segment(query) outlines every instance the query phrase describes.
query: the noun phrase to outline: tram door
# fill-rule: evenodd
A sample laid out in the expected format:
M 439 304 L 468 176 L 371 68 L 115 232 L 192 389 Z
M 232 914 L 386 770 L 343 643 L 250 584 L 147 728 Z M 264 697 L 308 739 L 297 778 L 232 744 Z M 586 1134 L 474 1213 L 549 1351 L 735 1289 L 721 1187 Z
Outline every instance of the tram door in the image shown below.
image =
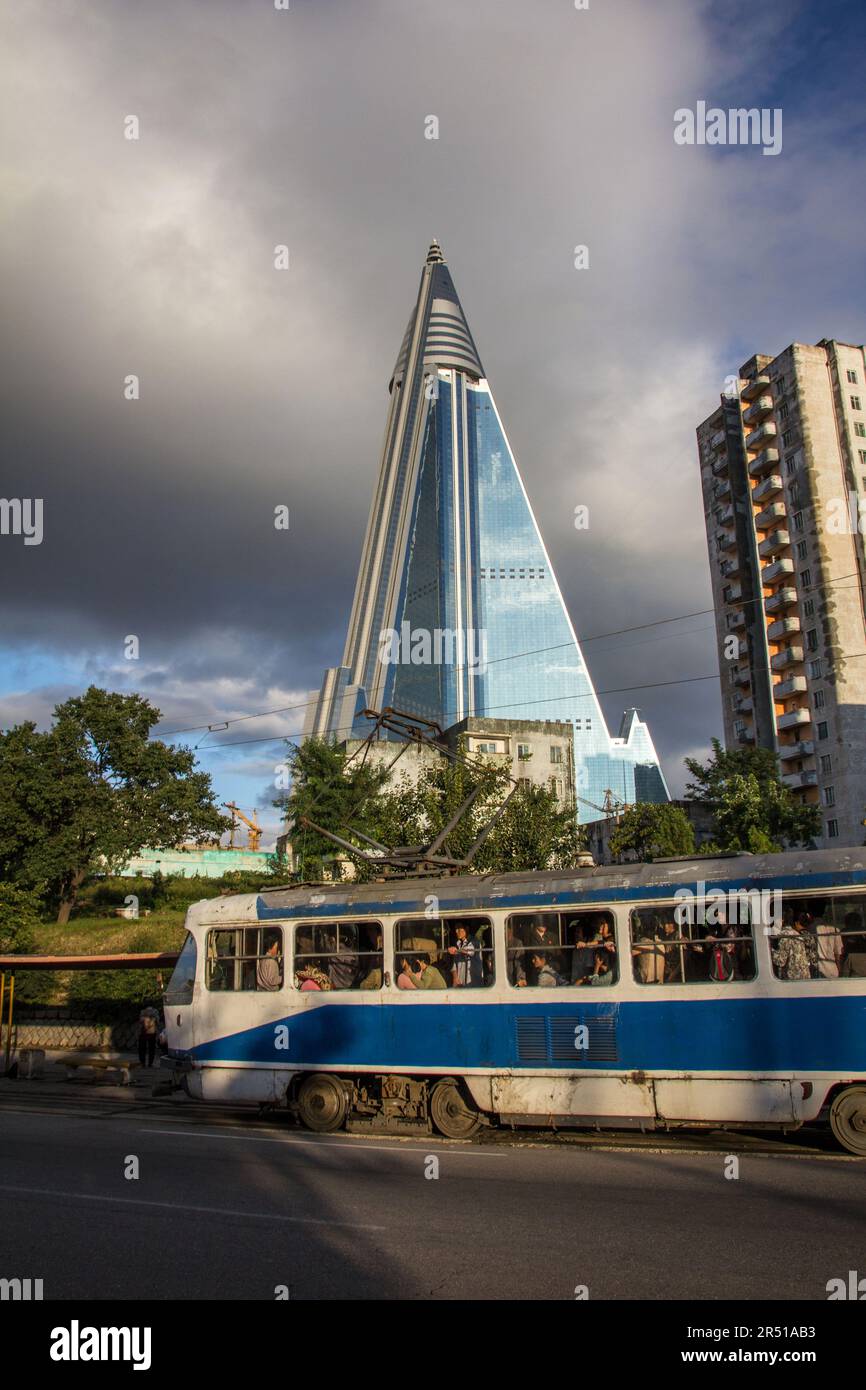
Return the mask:
M 164 996 L 164 1012 L 169 1050 L 183 1052 L 191 1051 L 194 1045 L 194 994 L 203 987 L 196 983 L 197 949 L 195 937 L 188 932 Z

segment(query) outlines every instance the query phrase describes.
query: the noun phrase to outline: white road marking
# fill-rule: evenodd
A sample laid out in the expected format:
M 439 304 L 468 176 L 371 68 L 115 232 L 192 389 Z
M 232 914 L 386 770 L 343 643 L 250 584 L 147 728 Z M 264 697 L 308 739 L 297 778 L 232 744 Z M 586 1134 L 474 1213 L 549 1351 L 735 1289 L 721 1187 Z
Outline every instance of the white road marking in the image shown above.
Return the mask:
M 98 1194 L 75 1193 L 49 1189 L 38 1189 L 0 1185 L 0 1192 L 41 1197 L 58 1198 L 69 1200 L 104 1202 L 157 1208 L 180 1212 L 276 1221 L 297 1224 L 311 1224 L 328 1227 L 345 1227 L 356 1230 L 381 1231 L 388 1228 L 380 1225 L 351 1222 L 333 1221 L 321 1218 L 309 1218 L 288 1216 L 277 1213 L 264 1213 L 155 1201 L 145 1199 L 123 1198 Z
M 249 1142 L 265 1142 L 287 1145 L 310 1146 L 359 1151 L 375 1151 L 401 1154 L 419 1154 L 450 1158 L 456 1156 L 490 1158 L 507 1158 L 507 1153 L 486 1152 L 475 1149 L 447 1149 L 438 1153 L 432 1147 L 402 1147 L 399 1139 L 392 1146 L 367 1144 L 362 1135 L 358 1137 L 357 1142 L 350 1139 L 342 1141 L 329 1140 L 324 1137 L 305 1139 L 274 1138 L 258 1134 L 245 1134 L 157 1129 L 149 1127 L 140 1127 L 138 1132 L 142 1133 L 166 1135 L 179 1135 L 186 1137 L 242 1140 Z

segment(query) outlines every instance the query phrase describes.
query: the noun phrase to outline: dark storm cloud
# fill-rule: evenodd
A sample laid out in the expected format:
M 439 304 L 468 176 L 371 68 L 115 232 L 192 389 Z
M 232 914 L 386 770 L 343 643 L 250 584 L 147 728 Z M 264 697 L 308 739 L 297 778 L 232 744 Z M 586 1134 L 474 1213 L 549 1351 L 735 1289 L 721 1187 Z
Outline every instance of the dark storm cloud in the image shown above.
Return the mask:
M 2 541 L 0 613 L 10 650 L 28 644 L 145 691 L 181 724 L 272 707 L 318 684 L 323 666 L 339 661 L 387 407 L 386 388 L 431 235 L 441 238 L 578 632 L 593 634 L 709 606 L 709 585 L 693 427 L 714 408 L 725 375 L 753 350 L 778 351 L 795 337 L 857 336 L 849 271 L 862 211 L 844 136 L 845 113 L 817 101 L 800 127 L 786 116 L 784 155 L 771 161 L 748 149 L 722 159 L 672 144 L 673 110 L 702 96 L 769 105 L 761 44 L 784 56 L 786 28 L 798 7 L 763 6 L 760 45 L 719 44 L 714 6 L 671 1 L 574 10 L 561 3 L 416 4 L 295 2 L 286 14 L 267 4 L 187 0 L 187 4 L 30 3 L 5 11 L 9 210 L 0 242 L 10 287 L 0 401 L 7 430 L 3 493 L 45 498 L 45 539 L 40 548 Z M 589 644 L 586 661 L 600 690 L 714 671 L 712 632 Z M 707 682 L 601 697 L 615 732 L 623 705 L 640 704 L 670 769 L 718 729 L 718 687 Z M 141 637 L 142 663 L 133 673 L 119 663 L 127 633 Z M 274 271 L 273 247 L 288 244 L 292 269 Z M 126 374 L 140 376 L 141 400 L 123 401 Z M 573 530 L 575 505 L 590 505 L 590 531 Z M 574 271 L 573 247 L 590 246 L 590 271 Z M 290 506 L 290 532 L 273 529 L 276 505 Z M 127 114 L 140 117 L 140 141 L 122 139 Z M 424 140 L 426 115 L 439 116 L 440 140 Z

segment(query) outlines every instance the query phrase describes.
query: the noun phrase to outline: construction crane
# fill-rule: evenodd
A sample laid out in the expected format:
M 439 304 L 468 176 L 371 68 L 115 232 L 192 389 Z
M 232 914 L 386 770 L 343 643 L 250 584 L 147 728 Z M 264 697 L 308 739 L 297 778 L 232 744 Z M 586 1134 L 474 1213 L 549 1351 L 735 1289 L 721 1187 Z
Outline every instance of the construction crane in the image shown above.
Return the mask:
M 252 818 L 248 817 L 234 802 L 222 803 L 224 808 L 230 810 L 232 817 L 232 823 L 230 833 L 230 848 L 235 848 L 235 837 L 238 821 L 243 822 L 248 828 L 248 848 L 252 851 L 258 851 L 262 834 L 262 829 L 257 822 L 255 809 Z
M 611 789 L 606 789 L 604 795 L 604 805 L 600 805 L 576 794 L 576 799 L 583 804 L 603 813 L 606 818 L 618 821 L 619 817 L 624 810 L 628 809 L 628 805 L 613 793 Z

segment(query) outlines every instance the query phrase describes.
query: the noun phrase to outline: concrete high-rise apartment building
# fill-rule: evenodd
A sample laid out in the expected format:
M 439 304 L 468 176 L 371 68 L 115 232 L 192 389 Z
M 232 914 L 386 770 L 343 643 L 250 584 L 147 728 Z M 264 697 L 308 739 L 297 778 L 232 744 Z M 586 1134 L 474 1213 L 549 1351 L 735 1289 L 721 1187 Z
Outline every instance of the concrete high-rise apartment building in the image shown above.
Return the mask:
M 866 359 L 863 347 L 824 339 L 816 345 L 794 343 L 776 357 L 755 355 L 730 382 L 718 408 L 697 430 L 721 674 L 725 739 L 728 747 L 753 744 L 776 751 L 783 780 L 802 799 L 821 808 L 821 846 L 863 845 L 866 810 L 866 417 Z
M 390 400 L 379 472 L 368 523 L 342 664 L 327 671 L 303 732 L 342 740 L 367 734 L 369 726 L 358 714 L 366 707 L 395 707 L 435 722 L 444 730 L 469 719 L 567 722 L 571 729 L 580 819 L 598 819 L 609 789 L 622 802 L 669 800 L 648 727 L 634 709 L 626 712 L 617 737 L 610 735 L 455 286 L 437 242 L 430 246 L 417 297 L 389 384 Z

